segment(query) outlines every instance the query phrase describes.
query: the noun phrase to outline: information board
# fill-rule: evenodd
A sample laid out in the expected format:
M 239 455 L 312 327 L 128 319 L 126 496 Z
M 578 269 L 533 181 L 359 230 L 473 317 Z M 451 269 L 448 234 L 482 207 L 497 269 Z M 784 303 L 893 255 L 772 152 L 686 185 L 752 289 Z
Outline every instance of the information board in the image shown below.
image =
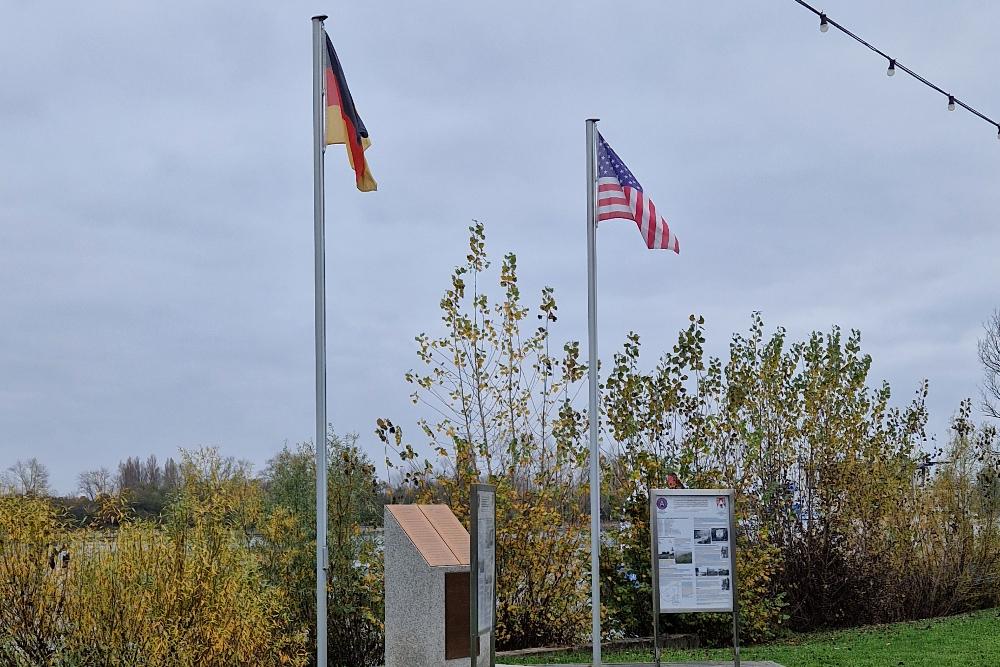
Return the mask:
M 651 524 L 655 588 L 659 613 L 713 612 L 735 612 L 735 544 L 732 491 L 713 489 L 667 489 L 651 491 Z

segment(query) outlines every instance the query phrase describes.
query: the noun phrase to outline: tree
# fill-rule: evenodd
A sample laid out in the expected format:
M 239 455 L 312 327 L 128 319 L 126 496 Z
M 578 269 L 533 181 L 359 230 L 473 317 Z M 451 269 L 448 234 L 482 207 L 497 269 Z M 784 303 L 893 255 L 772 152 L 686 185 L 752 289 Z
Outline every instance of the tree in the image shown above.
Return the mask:
M 92 502 L 101 496 L 111 494 L 114 486 L 111 472 L 105 467 L 82 472 L 78 477 L 78 489 L 81 494 Z
M 141 470 L 141 477 L 143 485 L 151 488 L 158 489 L 161 487 L 162 475 L 162 471 L 158 464 L 157 457 L 151 454 L 142 465 Z
M 34 457 L 25 461 L 19 460 L 8 469 L 9 474 L 15 493 L 31 497 L 41 497 L 49 494 L 49 473 L 46 467 Z
M 135 457 L 129 457 L 119 463 L 116 484 L 120 492 L 124 493 L 131 490 L 139 489 L 141 485 L 141 472 L 142 466 L 139 458 Z
M 155 455 L 150 455 L 144 461 L 139 457 L 129 457 L 119 463 L 115 482 L 119 492 L 124 495 L 135 510 L 144 516 L 151 517 L 160 515 L 182 484 L 183 469 L 170 457 L 161 468 Z
M 162 480 L 162 487 L 165 492 L 169 493 L 177 490 L 180 485 L 180 470 L 178 465 L 173 458 L 168 458 L 164 464 Z
M 1000 309 L 997 309 L 984 325 L 984 337 L 979 341 L 978 348 L 979 359 L 984 369 L 984 382 L 982 390 L 982 409 L 985 414 L 993 418 L 1000 419 Z
M 143 490 L 160 490 L 162 485 L 164 473 L 159 465 L 156 455 L 151 455 L 143 462 L 139 457 L 130 457 L 119 463 L 117 483 L 120 489 L 136 491 Z
M 464 264 L 457 267 L 440 302 L 442 330 L 439 335 L 420 334 L 416 338 L 421 370 L 408 372 L 404 378 L 413 387 L 412 400 L 434 416 L 417 421 L 425 442 L 416 446 L 403 440 L 403 431 L 389 419 L 378 419 L 376 433 L 402 459 L 403 482 L 416 488 L 418 502 L 446 502 L 464 522 L 468 518 L 470 485 L 483 481 L 497 486 L 498 647 L 510 648 L 571 643 L 583 635 L 589 615 L 586 591 L 579 583 L 586 579 L 586 519 L 581 502 L 587 493 L 585 468 L 587 415 L 573 405 L 587 368 L 579 361 L 579 344 L 567 342 L 558 353 L 551 348 L 550 328 L 558 319 L 553 289 L 544 287 L 535 313 L 522 303 L 515 254 L 505 254 L 499 269 L 497 300 L 492 301 L 486 281 L 489 265 L 483 224 L 470 226 L 469 250 Z M 433 453 L 421 463 L 418 451 Z

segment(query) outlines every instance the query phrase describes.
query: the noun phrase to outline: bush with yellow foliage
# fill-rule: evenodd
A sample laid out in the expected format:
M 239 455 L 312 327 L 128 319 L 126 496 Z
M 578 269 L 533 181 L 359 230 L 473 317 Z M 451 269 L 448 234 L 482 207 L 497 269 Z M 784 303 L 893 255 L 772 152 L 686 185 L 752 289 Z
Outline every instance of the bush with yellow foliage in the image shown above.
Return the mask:
M 0 609 L 0 664 L 16 667 L 42 665 L 79 666 L 220 667 L 236 665 L 303 665 L 307 662 L 305 630 L 291 620 L 284 591 L 266 583 L 250 541 L 250 527 L 258 518 L 260 491 L 246 468 L 220 458 L 213 449 L 183 455 L 184 485 L 172 503 L 163 526 L 124 520 L 114 534 L 65 526 L 47 500 L 15 497 L 0 498 Z

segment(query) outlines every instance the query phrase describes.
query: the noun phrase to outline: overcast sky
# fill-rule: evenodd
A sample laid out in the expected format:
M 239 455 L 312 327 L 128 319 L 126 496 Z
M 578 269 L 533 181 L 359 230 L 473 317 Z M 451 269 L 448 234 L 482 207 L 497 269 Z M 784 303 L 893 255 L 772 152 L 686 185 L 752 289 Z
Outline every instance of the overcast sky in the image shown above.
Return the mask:
M 211 445 L 261 466 L 283 444 L 313 437 L 311 65 L 310 15 L 323 11 L 374 146 L 367 152 L 379 192 L 357 193 L 341 147 L 327 154 L 330 418 L 339 432 L 357 431 L 377 462 L 383 456 L 371 433 L 377 416 L 389 416 L 415 430 L 403 373 L 416 365 L 413 335 L 438 329 L 437 303 L 453 266 L 463 260 L 469 222 L 484 221 L 493 253 L 517 251 L 526 295 L 552 284 L 560 305 L 559 338 L 586 338 L 584 118 L 602 117 L 600 129 L 669 219 L 683 254 L 647 251 L 631 222 L 609 223 L 599 233 L 601 355 L 608 358 L 630 328 L 640 332 L 651 353 L 670 346 L 691 312 L 705 314 L 711 352 L 724 354 L 732 332 L 746 329 L 754 309 L 798 338 L 835 324 L 862 329 L 875 380 L 888 379 L 902 405 L 925 377 L 930 379 L 932 426 L 940 432 L 961 399 L 979 393 L 976 345 L 982 322 L 999 303 L 998 132 L 906 76 L 885 77 L 886 62 L 833 30 L 821 35 L 816 18 L 791 0 L 704 3 L 655 0 L 608 2 L 253 2 L 176 1 L 166 5 L 130 2 L 46 3 L 0 0 L 0 468 L 34 455 L 50 468 L 55 490 L 70 492 L 78 472 L 135 455 L 175 456 L 178 448 Z M 1000 3 L 835 0 L 823 7 L 830 15 L 989 115 L 999 116 Z

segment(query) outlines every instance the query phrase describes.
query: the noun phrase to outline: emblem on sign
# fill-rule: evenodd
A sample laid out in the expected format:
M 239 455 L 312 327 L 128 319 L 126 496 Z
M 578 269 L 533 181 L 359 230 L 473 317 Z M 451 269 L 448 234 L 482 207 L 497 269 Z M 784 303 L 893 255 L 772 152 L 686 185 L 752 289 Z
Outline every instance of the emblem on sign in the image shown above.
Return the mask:
M 656 500 L 656 505 L 658 509 L 662 510 L 667 508 L 668 504 L 667 499 L 663 497 L 661 497 Z

